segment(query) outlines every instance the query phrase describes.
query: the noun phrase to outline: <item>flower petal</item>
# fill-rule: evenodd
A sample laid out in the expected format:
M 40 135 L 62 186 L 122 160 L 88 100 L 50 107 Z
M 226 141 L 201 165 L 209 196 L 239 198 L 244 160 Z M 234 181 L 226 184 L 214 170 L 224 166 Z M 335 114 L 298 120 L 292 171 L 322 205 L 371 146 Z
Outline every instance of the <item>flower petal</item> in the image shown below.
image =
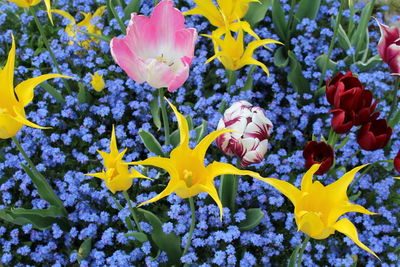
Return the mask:
M 179 130 L 180 134 L 180 146 L 184 145 L 185 146 L 189 146 L 189 130 L 188 123 L 186 119 L 177 109 L 172 103 L 165 98 L 165 99 L 173 110 L 177 119 L 178 123 Z
M 225 133 L 234 132 L 234 130 L 228 129 L 224 129 L 220 130 L 217 130 L 212 132 L 202 139 L 196 147 L 194 148 L 194 152 L 196 153 L 198 158 L 204 159 L 206 152 L 209 147 L 216 138 L 221 135 Z
M 325 187 L 333 196 L 334 194 L 336 198 L 340 198 L 339 197 L 343 200 L 347 201 L 347 189 L 350 184 L 353 180 L 357 172 L 369 164 L 365 164 L 357 167 L 344 174 L 341 178 L 337 180 L 333 183 Z
M 313 176 L 318 170 L 321 164 L 313 164 L 310 169 L 305 173 L 302 179 L 301 186 L 301 190 L 302 192 L 306 192 L 310 190 L 312 183 Z
M 268 181 L 273 178 L 264 178 L 257 173 L 252 171 L 245 170 L 241 170 L 232 165 L 227 163 L 217 162 L 213 162 L 206 167 L 206 168 L 210 176 L 211 177 L 215 177 L 226 174 L 247 175 L 257 179 L 268 183 Z

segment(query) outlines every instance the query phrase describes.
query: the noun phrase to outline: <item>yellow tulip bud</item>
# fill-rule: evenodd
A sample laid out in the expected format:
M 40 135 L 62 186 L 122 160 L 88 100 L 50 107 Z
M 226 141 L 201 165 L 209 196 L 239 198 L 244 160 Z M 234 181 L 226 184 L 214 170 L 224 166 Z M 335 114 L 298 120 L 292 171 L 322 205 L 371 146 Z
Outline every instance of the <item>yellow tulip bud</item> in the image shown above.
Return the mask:
M 97 72 L 92 75 L 91 73 L 90 75 L 92 79 L 91 84 L 95 91 L 100 92 L 104 89 L 105 85 L 105 83 L 103 79 L 103 76 L 98 74 L 98 72 Z

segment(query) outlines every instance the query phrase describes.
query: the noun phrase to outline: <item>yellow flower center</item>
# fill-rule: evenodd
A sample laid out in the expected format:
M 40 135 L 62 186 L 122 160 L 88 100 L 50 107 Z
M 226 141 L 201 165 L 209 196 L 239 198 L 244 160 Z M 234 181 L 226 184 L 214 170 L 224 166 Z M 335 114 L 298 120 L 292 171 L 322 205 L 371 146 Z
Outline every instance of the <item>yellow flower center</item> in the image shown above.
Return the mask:
M 193 176 L 192 172 L 186 169 L 183 172 L 184 179 L 186 183 L 187 186 L 190 187 L 192 186 L 193 180 L 192 181 Z

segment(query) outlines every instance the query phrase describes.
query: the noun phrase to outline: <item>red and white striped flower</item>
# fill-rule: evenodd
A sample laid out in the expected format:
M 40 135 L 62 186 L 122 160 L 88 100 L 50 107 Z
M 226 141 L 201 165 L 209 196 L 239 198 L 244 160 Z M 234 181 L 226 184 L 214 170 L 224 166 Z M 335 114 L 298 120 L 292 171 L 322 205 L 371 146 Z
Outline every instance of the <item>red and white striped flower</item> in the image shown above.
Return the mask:
M 230 108 L 225 111 L 224 116 L 219 122 L 217 129 L 230 129 L 235 130 L 235 132 L 222 134 L 216 140 L 218 147 L 226 154 L 231 156 L 234 155 L 238 156 L 241 160 L 242 166 L 245 167 L 250 164 L 261 162 L 266 154 L 268 145 L 268 140 L 270 136 L 270 132 L 273 126 L 272 122 L 266 117 L 262 108 L 258 107 L 253 107 L 248 101 L 237 101 Z

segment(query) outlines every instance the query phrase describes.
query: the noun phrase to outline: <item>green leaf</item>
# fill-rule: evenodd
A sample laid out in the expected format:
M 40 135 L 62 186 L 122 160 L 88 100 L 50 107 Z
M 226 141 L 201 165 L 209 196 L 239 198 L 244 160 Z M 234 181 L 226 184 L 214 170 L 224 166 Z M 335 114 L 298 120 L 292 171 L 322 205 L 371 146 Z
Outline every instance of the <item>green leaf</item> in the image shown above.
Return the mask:
M 125 233 L 124 235 L 127 237 L 133 237 L 137 240 L 142 243 L 148 241 L 147 235 L 143 233 L 139 232 L 133 232 L 131 233 Z
M 289 259 L 288 267 L 296 267 L 296 262 L 298 253 L 300 249 L 300 248 L 301 243 L 300 245 L 295 248 L 291 255 Z
M 399 124 L 400 120 L 400 109 L 398 109 L 391 120 L 390 119 L 389 126 L 393 128 L 394 126 Z
M 296 29 L 296 25 L 300 22 L 305 18 L 309 18 L 311 20 L 315 20 L 319 10 L 321 2 L 321 0 L 301 0 L 295 14 L 296 23 L 293 23 L 292 30 Z
M 301 65 L 292 51 L 288 51 L 288 55 L 290 59 L 291 65 L 291 69 L 288 75 L 288 80 L 292 85 L 296 92 L 300 93 L 304 93 L 309 91 L 309 84 L 308 82 L 303 75 Z
M 124 20 L 130 19 L 131 13 L 139 13 L 140 7 L 140 0 L 131 0 L 129 4 L 125 7 L 124 12 Z
M 245 82 L 244 87 L 243 86 L 242 91 L 246 91 L 252 89 L 253 85 L 253 78 L 252 73 L 253 73 L 255 69 L 255 65 L 252 65 L 250 68 L 250 69 L 248 73 L 247 78 Z
M 24 170 L 32 180 L 35 185 L 36 185 L 38 193 L 42 199 L 46 200 L 49 204 L 54 206 L 58 208 L 64 212 L 61 213 L 57 215 L 62 216 L 66 217 L 67 213 L 64 207 L 63 203 L 55 193 L 51 187 L 43 176 L 39 174 L 39 175 L 34 174 L 27 166 L 21 163 L 21 165 Z
M 281 5 L 279 0 L 273 0 L 272 9 L 272 20 L 275 27 L 276 32 L 280 38 L 286 42 L 289 38 L 288 29 L 286 19 Z
M 232 215 L 235 211 L 236 200 L 237 192 L 237 183 L 238 183 L 236 175 L 232 175 L 226 174 L 228 175 L 222 175 L 220 179 L 220 183 L 218 191 L 221 202 L 224 207 L 229 207 L 231 211 Z
M 375 0 L 374 0 L 365 4 L 365 6 L 362 11 L 358 25 L 355 32 L 354 33 L 351 37 L 351 41 L 352 45 L 356 48 L 356 55 L 365 48 L 365 36 L 366 32 L 368 29 L 368 23 L 370 20 L 373 9 L 374 8 Z
M 324 54 L 317 57 L 315 61 L 317 65 L 320 70 L 323 70 L 323 66 L 324 66 L 328 55 Z M 328 59 L 327 70 L 329 69 L 335 71 L 337 68 L 338 63 L 330 59 Z
M 350 139 L 350 135 L 347 135 L 345 139 L 337 146 L 333 149 L 338 150 L 346 145 Z
M 42 87 L 52 96 L 59 102 L 62 104 L 65 104 L 66 102 L 63 96 L 52 86 L 47 83 L 42 83 L 40 86 Z
M 129 230 L 133 231 L 135 228 L 133 224 L 132 220 L 130 216 L 126 217 L 125 218 L 125 222 L 127 226 L 128 230 Z M 112 194 L 111 196 L 119 211 L 120 211 L 124 208 L 122 206 L 118 201 Z
M 160 107 L 159 102 L 157 97 L 153 97 L 155 98 L 150 102 L 150 109 L 152 116 L 154 125 L 156 126 L 158 130 L 160 130 L 162 125 L 161 123 L 160 114 Z
M 78 253 L 78 260 L 79 262 L 83 260 L 88 257 L 92 248 L 92 238 L 90 237 L 84 240 L 84 241 L 79 248 Z
M 78 29 L 78 31 L 91 37 L 104 41 L 108 43 L 111 41 L 112 37 L 110 37 L 99 34 L 86 32 L 87 31 L 82 31 Z
M 164 154 L 163 152 L 160 144 L 154 136 L 150 133 L 142 129 L 139 132 L 139 134 L 145 146 L 150 152 L 154 153 L 159 156 L 163 156 Z
M 87 103 L 88 101 L 87 93 L 86 90 L 81 82 L 78 82 L 79 91 L 77 96 L 78 100 L 79 103 L 84 104 L 82 103 Z
M 249 4 L 249 8 L 244 20 L 248 21 L 251 25 L 252 26 L 262 21 L 265 17 L 268 10 L 272 4 L 272 0 L 261 0 L 261 3 L 257 2 L 253 2 Z
M 352 46 L 351 42 L 349 38 L 343 28 L 342 25 L 339 25 L 338 30 L 338 39 L 339 45 L 344 49 L 342 50 L 348 51 Z
M 203 119 L 201 125 L 195 128 L 196 134 L 196 143 L 199 143 L 202 139 L 207 131 L 208 122 Z
M 275 51 L 274 56 L 274 63 L 277 67 L 282 68 L 286 67 L 289 63 L 289 58 L 287 54 L 286 49 L 285 47 L 280 47 Z
M 162 227 L 162 223 L 156 215 L 149 211 L 142 209 L 138 209 L 144 216 L 148 222 L 152 225 L 153 229 L 151 235 L 152 239 L 159 249 L 165 251 L 168 257 L 170 262 L 179 265 L 180 263 L 180 258 L 182 254 L 180 243 L 180 238 L 172 233 L 168 234 L 164 233 Z
M 368 71 L 377 65 L 377 64 L 382 62 L 382 60 L 379 54 L 376 55 L 368 59 L 369 60 L 365 62 L 359 61 L 355 63 L 355 64 L 360 72 L 366 72 Z
M 349 199 L 352 203 L 353 202 L 357 200 L 360 196 L 362 192 L 360 191 L 359 191 L 355 194 L 350 196 Z
M 193 129 L 193 120 L 191 116 L 190 115 L 187 115 L 186 117 L 185 115 L 186 121 L 187 119 L 189 131 Z
M 43 216 L 37 214 L 29 213 L 24 214 L 20 211 L 16 214 L 13 210 L 5 209 L 1 210 L 0 211 L 0 219 L 2 219 L 10 223 L 23 226 L 23 225 L 30 224 L 36 229 L 42 230 L 47 229 L 53 225 L 51 224 L 57 223 L 60 221 L 56 218 Z
M 116 19 L 123 34 L 126 35 L 126 28 L 123 22 L 119 16 L 118 15 L 117 11 L 115 9 L 114 5 L 113 0 L 109 0 L 107 6 L 113 15 L 114 18 Z
M 262 212 L 260 208 L 252 208 L 247 210 L 246 211 L 246 219 L 242 222 L 240 223 L 239 228 L 240 230 L 245 231 L 249 231 L 253 229 L 260 224 L 265 214 L 266 213 Z
M 176 130 L 170 134 L 170 141 L 172 146 L 174 147 L 178 146 L 180 141 L 180 136 L 178 128 L 177 130 Z

